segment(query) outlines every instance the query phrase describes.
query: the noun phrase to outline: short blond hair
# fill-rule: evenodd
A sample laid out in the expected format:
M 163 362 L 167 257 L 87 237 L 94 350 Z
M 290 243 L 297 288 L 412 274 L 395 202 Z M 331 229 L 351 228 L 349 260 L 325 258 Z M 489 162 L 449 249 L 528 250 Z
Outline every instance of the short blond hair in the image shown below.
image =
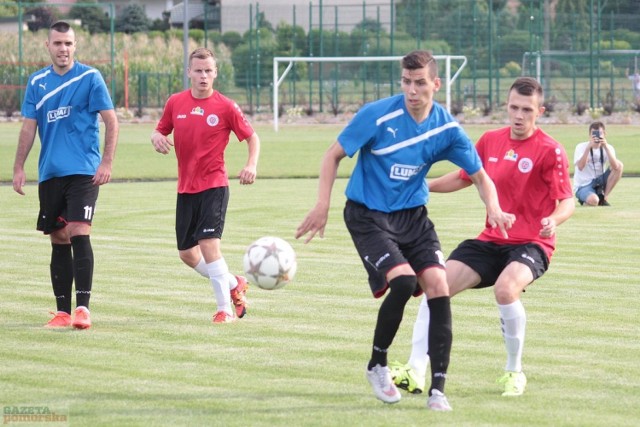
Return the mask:
M 193 50 L 189 56 L 189 64 L 191 64 L 193 58 L 202 59 L 212 58 L 215 63 L 216 59 L 215 54 L 210 49 L 202 47 L 200 47 Z

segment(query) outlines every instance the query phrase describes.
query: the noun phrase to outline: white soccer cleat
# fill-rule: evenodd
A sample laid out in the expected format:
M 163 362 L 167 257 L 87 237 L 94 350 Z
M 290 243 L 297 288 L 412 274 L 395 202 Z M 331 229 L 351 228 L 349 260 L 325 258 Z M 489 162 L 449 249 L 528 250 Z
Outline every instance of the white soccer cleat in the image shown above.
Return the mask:
M 402 398 L 400 393 L 391 379 L 390 372 L 388 367 L 377 364 L 371 370 L 367 369 L 366 372 L 366 376 L 373 389 L 375 396 L 380 400 L 386 403 L 396 403 Z
M 443 393 L 436 389 L 432 389 L 431 394 L 427 402 L 427 407 L 432 410 L 437 411 L 452 411 L 452 408 L 449 403 L 446 397 Z

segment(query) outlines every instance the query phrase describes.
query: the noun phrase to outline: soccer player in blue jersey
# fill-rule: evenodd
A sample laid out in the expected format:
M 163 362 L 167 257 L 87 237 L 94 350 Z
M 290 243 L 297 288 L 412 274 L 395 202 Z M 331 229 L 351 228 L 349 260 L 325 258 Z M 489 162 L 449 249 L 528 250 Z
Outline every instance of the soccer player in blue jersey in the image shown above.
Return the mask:
M 76 42 L 74 30 L 67 22 L 59 21 L 51 25 L 46 43 L 52 64 L 29 76 L 22 108 L 23 121 L 14 164 L 13 189 L 22 196 L 26 178 L 24 165 L 38 133 L 41 145 L 38 167 L 40 209 L 36 228 L 50 237 L 52 247 L 50 274 L 57 310 L 53 317 L 45 326 L 51 328 L 62 328 L 72 326 L 77 329 L 88 329 L 91 325 L 89 302 L 92 289 L 94 261 L 90 232 L 100 185 L 110 182 L 119 128 L 116 114 L 104 80 L 98 70 L 74 60 Z M 101 156 L 98 114 L 105 124 L 105 143 Z M 76 307 L 73 320 L 71 316 L 73 283 L 75 279 Z
M 387 403 L 396 403 L 402 397 L 391 379 L 387 363 L 387 354 L 402 320 L 404 308 L 411 296 L 427 293 L 430 312 L 429 343 L 432 372 L 427 407 L 437 411 L 450 411 L 451 407 L 444 393 L 445 380 L 449 362 L 452 339 L 450 300 L 444 265 L 444 258 L 434 225 L 427 216 L 428 189 L 425 176 L 432 165 L 441 160 L 451 161 L 468 173 L 487 209 L 488 221 L 505 235 L 515 219 L 514 215 L 501 211 L 493 182 L 486 173 L 471 141 L 451 115 L 433 99 L 441 84 L 435 59 L 429 51 L 414 51 L 403 57 L 401 83 L 402 93 L 364 105 L 325 153 L 321 166 L 317 202 L 296 230 L 296 239 L 306 235 L 307 243 L 318 233 L 322 238 L 328 216 L 331 192 L 340 162 L 345 156 L 359 156 L 347 186 L 344 220 L 368 274 L 369 286 L 374 297 L 379 298 L 387 294 L 379 309 L 373 340 L 371 358 L 366 368 L 366 376 L 377 398 Z

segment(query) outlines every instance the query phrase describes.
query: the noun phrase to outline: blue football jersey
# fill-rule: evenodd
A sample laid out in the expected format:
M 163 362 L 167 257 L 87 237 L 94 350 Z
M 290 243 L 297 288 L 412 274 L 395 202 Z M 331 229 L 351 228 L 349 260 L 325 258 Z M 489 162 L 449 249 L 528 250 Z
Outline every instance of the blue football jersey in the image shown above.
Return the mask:
M 338 141 L 350 158 L 358 152 L 358 158 L 345 192 L 348 199 L 365 205 L 370 209 L 385 212 L 392 212 L 424 205 L 428 202 L 428 188 L 425 178 L 432 165 L 440 160 L 448 160 L 471 174 L 478 172 L 482 166 L 481 161 L 471 141 L 459 124 L 442 106 L 435 102 L 427 119 L 420 123 L 416 122 L 406 109 L 403 93 L 367 104 L 361 108 L 352 120 L 338 136 Z
M 76 61 L 68 72 L 61 76 L 55 73 L 52 65 L 30 75 L 21 112 L 24 117 L 37 120 L 39 137 L 42 145 L 39 160 L 39 182 L 52 178 L 77 174 L 86 175 L 94 175 L 101 160 L 98 112 L 104 110 L 110 110 L 114 108 L 104 80 L 98 70 Z

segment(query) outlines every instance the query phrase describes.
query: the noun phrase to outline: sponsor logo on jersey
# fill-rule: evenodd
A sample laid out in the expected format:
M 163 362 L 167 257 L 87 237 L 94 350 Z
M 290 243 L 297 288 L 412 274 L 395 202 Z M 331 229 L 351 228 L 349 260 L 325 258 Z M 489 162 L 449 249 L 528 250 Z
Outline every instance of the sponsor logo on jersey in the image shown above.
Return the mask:
M 504 160 L 515 161 L 513 162 L 517 161 L 518 157 L 517 153 L 512 149 L 505 153 Z
M 496 157 L 492 157 L 492 156 L 488 158 L 488 162 L 491 163 L 496 163 L 498 162 L 498 158 Z
M 423 165 L 418 166 L 410 165 L 395 164 L 391 166 L 390 175 L 391 179 L 405 180 L 409 180 L 413 176 L 417 174 L 423 167 Z
M 194 107 L 191 112 L 191 113 L 189 114 L 194 115 L 204 116 L 204 110 L 200 107 Z
M 390 128 L 392 127 L 387 127 L 386 130 L 387 131 L 391 133 L 393 136 L 395 140 L 396 137 L 396 132 L 398 131 L 397 127 L 396 129 Z
M 518 163 L 518 168 L 520 172 L 524 173 L 528 173 L 532 170 L 533 166 L 533 162 L 531 159 L 527 158 L 522 158 Z
M 60 119 L 64 118 L 69 117 L 71 112 L 71 107 L 69 106 L 65 106 L 67 107 L 61 107 L 55 110 L 48 111 L 47 114 L 47 119 L 48 123 L 54 122 Z
M 46 84 L 48 83 L 44 82 L 46 83 L 40 83 L 38 86 L 44 90 L 46 90 Z
M 208 116 L 206 120 L 208 125 L 212 127 L 217 125 L 219 122 L 219 118 L 217 115 L 213 114 L 212 114 Z
M 186 119 L 187 117 L 187 115 L 185 114 L 180 114 L 179 116 L 178 114 L 176 118 L 179 119 Z

